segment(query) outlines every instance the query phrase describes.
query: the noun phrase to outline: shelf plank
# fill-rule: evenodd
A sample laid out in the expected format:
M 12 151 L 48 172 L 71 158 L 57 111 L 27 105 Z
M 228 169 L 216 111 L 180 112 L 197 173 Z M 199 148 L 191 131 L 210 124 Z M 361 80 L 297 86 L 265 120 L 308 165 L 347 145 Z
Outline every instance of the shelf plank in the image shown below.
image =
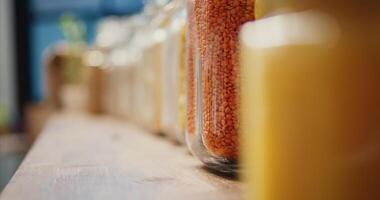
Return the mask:
M 1 195 L 0 199 L 12 199 L 16 200 L 31 199 L 43 200 L 48 199 L 78 199 L 82 200 L 105 199 L 180 199 L 203 199 L 207 200 L 218 199 L 240 199 L 241 182 L 229 179 L 211 173 L 204 169 L 198 160 L 189 155 L 186 148 L 175 145 L 163 138 L 149 134 L 134 126 L 108 117 L 92 117 L 75 114 L 59 114 L 51 118 L 46 127 L 30 151 L 22 164 Z

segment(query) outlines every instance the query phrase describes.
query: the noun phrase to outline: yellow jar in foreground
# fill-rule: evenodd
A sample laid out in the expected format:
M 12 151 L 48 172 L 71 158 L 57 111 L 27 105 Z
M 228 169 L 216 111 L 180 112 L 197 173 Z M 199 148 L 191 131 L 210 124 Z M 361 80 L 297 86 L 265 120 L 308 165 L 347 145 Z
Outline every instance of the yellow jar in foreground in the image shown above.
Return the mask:
M 263 200 L 375 200 L 380 199 L 380 62 L 379 40 L 374 20 L 361 23 L 360 19 L 351 18 L 342 11 L 338 17 L 318 11 L 308 11 L 281 15 L 246 24 L 241 32 L 241 104 L 242 125 L 241 126 L 244 178 L 247 182 L 246 199 Z

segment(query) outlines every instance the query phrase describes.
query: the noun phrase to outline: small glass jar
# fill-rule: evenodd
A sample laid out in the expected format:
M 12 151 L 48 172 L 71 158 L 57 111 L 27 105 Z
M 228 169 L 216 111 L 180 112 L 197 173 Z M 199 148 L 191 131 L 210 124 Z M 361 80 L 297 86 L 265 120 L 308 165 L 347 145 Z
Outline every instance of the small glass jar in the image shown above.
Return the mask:
M 195 62 L 196 64 L 195 58 L 196 59 L 195 45 L 197 41 L 195 25 L 195 15 L 194 0 L 188 0 L 186 8 L 187 10 L 187 15 L 186 50 L 186 94 L 186 119 L 185 134 L 186 142 L 190 150 L 192 149 L 192 145 L 196 134 L 196 113 L 197 103 L 196 80 L 197 82 L 195 70 L 196 69 Z
M 60 47 L 56 45 L 48 48 L 44 61 L 46 85 L 47 90 L 46 93 L 46 102 L 55 109 L 60 110 L 63 108 L 62 95 L 62 91 L 64 83 L 64 56 L 61 51 L 62 51 Z
M 244 176 L 248 184 L 247 199 L 268 200 L 279 200 L 286 199 L 299 200 L 312 199 L 335 200 L 380 199 L 380 122 L 380 37 L 379 18 L 380 3 L 376 1 L 314 1 L 290 0 L 274 6 L 275 10 L 287 10 L 291 13 L 271 17 L 245 25 L 241 33 L 242 49 L 241 91 L 242 95 L 242 131 Z
M 254 19 L 254 0 L 212 0 L 208 1 L 196 0 L 190 0 L 189 23 L 190 38 L 193 37 L 191 45 L 188 50 L 194 54 L 189 57 L 189 64 L 193 64 L 187 68 L 191 71 L 188 75 L 193 77 L 189 77 L 189 89 L 194 89 L 195 82 L 195 92 L 189 96 L 191 109 L 188 117 L 189 123 L 194 123 L 194 110 L 195 112 L 195 124 L 190 124 L 188 124 L 189 144 L 191 151 L 203 162 L 209 167 L 222 172 L 234 172 L 237 168 L 238 150 L 239 146 L 238 127 L 239 124 L 238 113 L 239 106 L 238 87 L 239 56 L 238 51 L 238 35 L 241 25 L 246 22 Z M 191 125 L 195 125 L 195 133 L 192 129 Z
M 91 112 L 96 113 L 101 113 L 105 112 L 112 115 L 120 116 L 120 109 L 122 105 L 121 93 L 121 87 L 125 86 L 121 82 L 124 75 L 119 72 L 123 72 L 122 68 L 115 59 L 115 53 L 119 52 L 123 45 L 131 38 L 130 23 L 128 18 L 125 19 L 117 17 L 109 17 L 103 19 L 98 23 L 94 47 L 87 54 L 85 59 L 88 66 L 89 76 L 89 107 Z
M 87 107 L 88 112 L 95 114 L 102 114 L 107 112 L 106 106 L 107 96 L 107 82 L 106 77 L 107 79 L 106 73 L 104 69 L 105 57 L 104 53 L 98 48 L 92 48 L 88 49 L 84 56 L 83 60 L 86 67 L 87 74 L 86 78 L 87 92 L 88 92 L 86 101 Z
M 129 88 L 131 92 L 131 104 L 130 109 L 131 115 L 127 118 L 141 127 L 145 127 L 147 122 L 146 118 L 147 114 L 153 111 L 149 110 L 152 107 L 147 106 L 148 100 L 146 99 L 148 91 L 145 88 L 144 77 L 145 71 L 143 59 L 143 51 L 146 46 L 150 43 L 149 36 L 150 32 L 146 30 L 148 25 L 149 19 L 145 10 L 143 13 L 131 17 L 132 31 L 132 35 L 130 40 L 126 46 L 125 53 L 123 53 L 125 60 L 126 60 L 125 67 L 127 67 L 131 83 L 131 87 Z
M 163 66 L 163 58 L 164 44 L 167 38 L 167 34 L 164 28 L 168 25 L 170 17 L 170 13 L 168 9 L 172 7 L 166 2 L 158 1 L 154 1 L 145 8 L 151 12 L 152 12 L 152 16 L 151 20 L 144 30 L 147 42 L 145 44 L 142 51 L 142 61 L 140 70 L 140 78 L 142 79 L 142 83 L 144 100 L 144 112 L 142 112 L 142 125 L 148 130 L 156 134 L 162 134 L 161 116 L 162 108 L 162 98 L 163 92 L 162 88 Z
M 132 114 L 133 100 L 132 94 L 134 72 L 133 71 L 135 56 L 133 51 L 130 51 L 130 44 L 133 40 L 134 30 L 134 17 L 119 18 L 117 24 L 118 29 L 113 30 L 119 32 L 116 38 L 122 38 L 115 43 L 107 58 L 107 69 L 109 87 L 108 90 L 110 90 L 109 105 L 112 109 L 111 110 L 111 114 L 120 118 L 126 119 L 131 118 Z
M 161 131 L 160 119 L 161 111 L 161 97 L 162 93 L 161 89 L 162 57 L 161 55 L 162 51 L 164 36 L 163 30 L 155 30 L 153 34 L 155 35 L 151 43 L 143 49 L 143 56 L 141 69 L 140 69 L 143 73 L 140 74 L 143 82 L 143 88 L 145 95 L 145 106 L 143 114 L 143 126 L 150 131 L 160 135 Z
M 131 94 L 130 99 L 131 103 L 128 109 L 130 113 L 127 116 L 128 120 L 137 124 L 138 123 L 138 119 L 137 117 L 140 112 L 139 113 L 138 98 L 138 94 L 140 90 L 139 91 L 138 85 L 140 81 L 139 79 L 140 79 L 138 75 L 138 70 L 140 66 L 141 60 L 141 51 L 138 50 L 136 46 L 129 46 L 128 55 L 130 56 L 130 60 L 129 58 L 127 66 L 129 69 L 130 85 L 129 89 Z
M 136 58 L 138 58 L 134 51 L 131 51 L 128 43 L 126 46 L 116 49 L 112 51 L 109 57 L 110 67 L 107 71 L 112 76 L 109 76 L 109 83 L 113 83 L 111 88 L 108 88 L 113 91 L 114 95 L 110 99 L 110 103 L 114 106 L 113 113 L 114 115 L 124 119 L 132 119 L 133 113 L 133 105 L 134 107 L 133 99 L 134 77 L 135 79 Z
M 168 24 L 165 28 L 166 34 L 166 40 L 164 41 L 163 52 L 162 95 L 162 100 L 161 125 L 163 133 L 176 142 L 180 143 L 184 143 L 184 104 L 183 100 L 184 90 L 184 75 L 185 49 L 184 32 L 186 20 L 186 12 L 184 2 L 183 0 L 172 0 L 171 18 Z
M 118 77 L 117 70 L 113 67 L 108 67 L 108 66 L 101 69 L 104 71 L 105 81 L 105 86 L 106 88 L 104 92 L 105 96 L 105 107 L 106 113 L 110 115 L 115 116 L 117 115 L 118 109 L 120 103 L 118 87 L 117 75 Z M 110 55 L 108 54 L 107 58 Z

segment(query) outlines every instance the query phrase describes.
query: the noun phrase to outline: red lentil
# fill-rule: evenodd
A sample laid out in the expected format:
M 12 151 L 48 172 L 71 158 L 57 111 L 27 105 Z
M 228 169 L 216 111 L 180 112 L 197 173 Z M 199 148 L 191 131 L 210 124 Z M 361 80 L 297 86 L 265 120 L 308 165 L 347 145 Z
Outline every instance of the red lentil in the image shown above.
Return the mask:
M 214 157 L 232 160 L 236 160 L 238 156 L 238 147 L 239 143 L 238 132 L 238 101 L 239 88 L 238 85 L 238 36 L 241 25 L 246 22 L 254 19 L 254 0 L 192 0 L 194 3 L 193 15 L 189 13 L 190 34 L 196 34 L 189 39 L 199 38 L 197 41 L 190 41 L 189 51 L 193 48 L 200 53 L 200 63 L 199 68 L 201 75 L 201 82 L 196 89 L 201 91 L 201 105 L 190 102 L 189 107 L 192 109 L 197 106 L 201 106 L 201 112 L 199 112 L 197 118 L 201 120 L 200 134 L 202 134 L 202 139 L 203 145 L 210 155 Z M 194 67 L 194 57 L 189 57 L 189 72 L 194 73 L 192 67 Z M 188 123 L 193 124 L 193 110 L 189 110 Z M 195 100 L 195 93 L 189 92 L 189 100 Z M 194 82 L 191 79 L 188 84 L 193 87 Z M 190 26 L 194 23 L 190 20 L 195 20 L 195 28 Z

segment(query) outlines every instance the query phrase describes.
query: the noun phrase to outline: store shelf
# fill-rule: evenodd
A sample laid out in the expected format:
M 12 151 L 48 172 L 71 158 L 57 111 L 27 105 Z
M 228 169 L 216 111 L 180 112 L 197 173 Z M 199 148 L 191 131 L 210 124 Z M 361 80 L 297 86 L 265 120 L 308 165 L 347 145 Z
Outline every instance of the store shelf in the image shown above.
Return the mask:
M 1 200 L 46 199 L 79 199 L 83 200 L 92 199 L 179 199 L 183 200 L 190 199 L 239 199 L 241 183 L 233 179 L 214 174 L 202 167 L 201 163 L 187 153 L 186 148 L 175 145 L 163 138 L 149 134 L 130 124 L 107 117 L 93 117 L 77 114 L 60 114 L 52 117 L 18 170 L 5 189 L 0 197 Z

